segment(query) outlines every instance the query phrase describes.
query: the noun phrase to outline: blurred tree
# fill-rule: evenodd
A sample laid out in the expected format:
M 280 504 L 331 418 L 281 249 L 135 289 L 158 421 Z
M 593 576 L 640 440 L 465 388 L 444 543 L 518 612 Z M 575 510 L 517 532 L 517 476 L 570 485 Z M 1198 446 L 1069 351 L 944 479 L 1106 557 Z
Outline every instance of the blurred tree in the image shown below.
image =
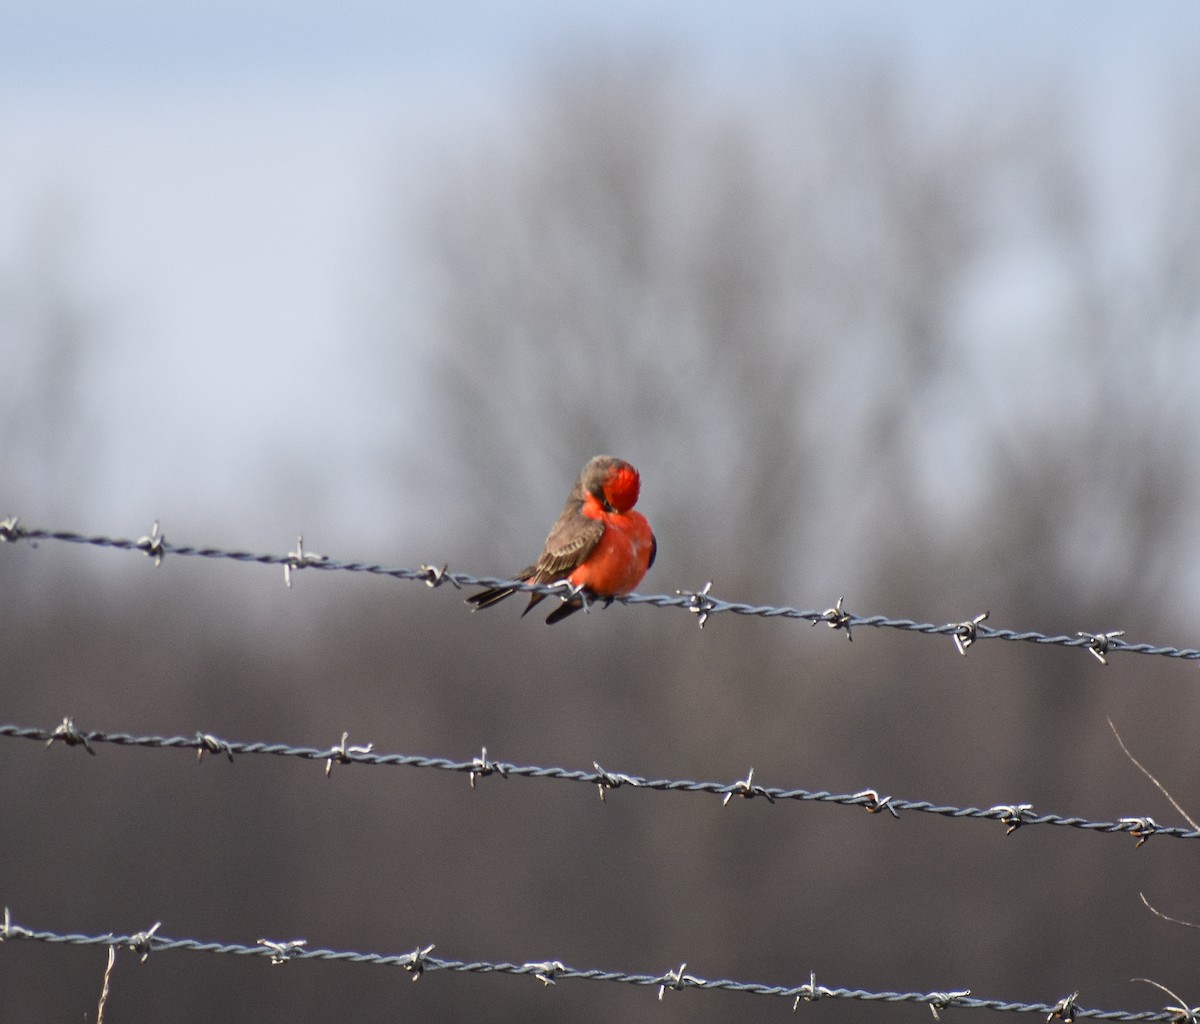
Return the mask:
M 1186 442 L 1199 425 L 1179 368 L 1196 364 L 1196 275 L 1200 236 L 1188 148 L 1197 146 L 1194 128 L 1131 169 L 1138 193 L 1152 176 L 1166 189 L 1128 248 L 1084 139 L 1072 135 L 1066 100 L 1013 101 L 982 121 L 971 103 L 930 116 L 929 101 L 885 69 L 830 84 L 824 93 L 781 95 L 770 112 L 723 108 L 667 72 L 645 66 L 632 72 L 571 73 L 545 87 L 505 148 L 493 148 L 451 178 L 433 226 L 442 310 L 437 357 L 456 486 L 479 497 L 460 506 L 506 509 L 484 531 L 494 556 L 509 559 L 533 545 L 566 484 L 589 455 L 609 447 L 642 466 L 645 501 L 663 541 L 659 579 L 694 583 L 715 576 L 723 593 L 795 594 L 795 579 L 922 578 L 932 594 L 945 586 L 943 553 L 979 545 L 979 521 L 990 522 L 979 565 L 995 602 L 1030 601 L 1031 574 L 1061 564 L 1052 604 L 1106 573 L 1113 593 L 1143 595 L 1137 580 L 1160 551 L 1153 590 L 1160 593 L 1185 540 L 1178 532 L 1194 496 Z M 1047 277 L 1023 294 L 1021 280 L 1042 267 Z
M 89 371 L 90 337 L 95 328 L 94 313 L 81 299 L 72 264 L 78 246 L 76 214 L 70 203 L 54 202 L 31 218 L 21 264 L 0 271 L 0 402 L 0 515 L 20 513 L 37 522 L 73 522 L 86 502 L 90 463 L 84 443 L 87 414 L 83 404 L 85 374 Z

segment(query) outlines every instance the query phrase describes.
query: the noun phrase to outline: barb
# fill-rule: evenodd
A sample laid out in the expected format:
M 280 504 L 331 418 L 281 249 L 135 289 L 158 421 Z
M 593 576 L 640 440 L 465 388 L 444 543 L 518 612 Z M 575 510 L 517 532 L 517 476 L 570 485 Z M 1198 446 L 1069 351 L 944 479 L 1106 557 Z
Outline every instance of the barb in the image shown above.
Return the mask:
M 46 747 L 52 745 L 56 740 L 60 740 L 68 746 L 82 745 L 90 755 L 95 756 L 95 752 L 91 747 L 86 736 L 76 729 L 72 718 L 68 716 L 63 718 L 62 722 L 51 732 L 46 736 Z
M 339 745 L 330 748 L 326 762 L 325 777 L 329 778 L 335 763 L 346 763 L 352 755 L 361 755 L 370 753 L 373 748 L 373 743 L 356 746 L 347 746 L 349 733 L 344 731 Z
M 697 616 L 702 625 L 711 616 L 722 613 L 765 618 L 781 618 L 818 623 L 822 622 L 851 636 L 852 628 L 880 628 L 955 639 L 961 650 L 984 639 L 1083 649 L 1107 666 L 1110 654 L 1123 653 L 1160 656 L 1179 660 L 1200 661 L 1200 649 L 1126 642 L 1123 631 L 1078 632 L 1073 636 L 995 628 L 984 625 L 982 615 L 972 620 L 939 624 L 880 615 L 860 616 L 844 610 L 840 599 L 834 607 L 823 611 L 803 610 L 787 606 L 758 605 L 721 599 L 709 593 L 711 582 L 697 592 L 682 590 L 673 595 L 625 595 L 613 599 L 628 606 L 647 605 L 663 608 L 679 608 Z M 266 554 L 169 543 L 157 530 L 136 540 L 20 526 L 19 517 L 12 516 L 0 521 L 0 541 L 49 540 L 139 552 L 154 558 L 157 565 L 168 554 L 284 567 L 287 585 L 298 568 L 363 573 L 422 583 L 435 588 L 447 582 L 456 587 L 502 588 L 562 597 L 561 584 L 534 584 L 497 577 L 471 575 L 425 565 L 415 569 L 339 560 L 305 552 L 298 538 L 297 550 L 284 554 Z
M 607 772 L 596 760 L 592 762 L 598 776 L 597 786 L 601 802 L 606 802 L 605 789 L 615 789 L 625 784 L 637 787 L 638 781 L 632 777 L 624 774 Z
M 160 566 L 164 555 L 165 536 L 161 535 L 159 521 L 155 519 L 149 534 L 141 537 L 135 542 L 135 546 L 142 551 L 149 557 L 153 558 L 156 567 Z
M 290 589 L 292 585 L 292 574 L 303 568 L 320 565 L 328 560 L 327 556 L 313 553 L 305 552 L 303 542 L 303 537 L 298 535 L 296 550 L 287 554 L 283 563 L 285 585 Z
M 308 940 L 302 939 L 279 941 L 262 938 L 257 941 L 257 945 L 265 948 L 269 951 L 272 965 L 280 965 L 294 958 L 303 951 Z
M 766 787 L 754 782 L 752 773 L 745 779 L 727 783 L 642 777 L 629 773 L 607 771 L 594 763 L 594 771 L 509 763 L 489 758 L 486 748 L 471 760 L 461 761 L 421 755 L 377 753 L 368 745 L 327 748 L 298 747 L 282 743 L 244 742 L 220 739 L 202 731 L 190 736 L 137 736 L 124 733 L 79 730 L 72 725 L 75 745 L 83 745 L 93 754 L 92 744 L 112 744 L 124 747 L 196 750 L 199 754 L 216 748 L 232 759 L 234 754 L 261 754 L 337 763 L 424 768 L 467 774 L 473 789 L 477 780 L 491 775 L 576 782 L 599 787 L 601 795 L 624 784 L 635 790 L 705 793 L 718 796 L 727 804 L 732 797 L 764 797 L 770 805 L 780 801 L 816 802 L 862 808 L 877 813 L 885 810 L 896 819 L 906 810 L 955 819 L 973 818 L 998 822 L 1006 826 L 1008 835 L 1025 826 L 1048 825 L 1074 828 L 1092 832 L 1126 834 L 1139 839 L 1138 847 L 1151 835 L 1200 840 L 1200 830 L 1181 826 L 1160 826 L 1148 816 L 1123 817 L 1117 821 L 1090 820 L 1082 817 L 1035 813 L 1031 804 L 998 804 L 985 808 L 938 805 L 928 801 L 882 796 L 873 787 L 843 794 L 797 788 Z M 0 737 L 48 741 L 58 737 L 59 730 L 0 724 Z
M 436 944 L 430 944 L 424 947 L 419 946 L 401 963 L 405 970 L 411 974 L 411 980 L 415 982 L 421 977 L 425 968 L 427 959 Z
M 1076 994 L 1052 1003 L 975 998 L 965 989 L 927 992 L 911 991 L 884 991 L 815 985 L 815 977 L 803 985 L 789 986 L 706 977 L 684 973 L 687 964 L 659 975 L 593 968 L 575 968 L 559 960 L 521 963 L 447 959 L 429 955 L 434 946 L 417 947 L 412 953 L 396 954 L 311 948 L 299 940 L 284 943 L 262 940 L 256 945 L 151 935 L 86 934 L 33 930 L 14 924 L 7 918 L 0 940 L 22 940 L 89 947 L 100 946 L 112 949 L 146 939 L 155 953 L 181 951 L 265 958 L 276 964 L 314 959 L 400 968 L 413 974 L 414 980 L 426 972 L 444 971 L 534 977 L 547 986 L 566 980 L 601 981 L 657 989 L 660 999 L 667 989 L 721 990 L 797 1001 L 831 998 L 871 1002 L 925 1004 L 935 1011 L 948 1006 L 1018 1013 L 1036 1013 L 1061 1019 L 1090 1018 L 1124 1022 L 1179 1021 L 1179 1015 L 1171 1009 L 1161 1012 L 1090 1009 L 1075 1005 Z

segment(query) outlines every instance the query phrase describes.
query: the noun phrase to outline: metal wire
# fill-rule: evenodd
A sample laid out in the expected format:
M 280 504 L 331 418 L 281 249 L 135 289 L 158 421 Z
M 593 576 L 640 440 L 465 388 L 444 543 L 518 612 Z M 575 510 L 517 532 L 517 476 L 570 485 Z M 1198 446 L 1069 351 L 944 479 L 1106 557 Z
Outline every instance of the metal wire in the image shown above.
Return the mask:
M 106 744 L 140 748 L 185 749 L 227 757 L 231 762 L 235 754 L 262 754 L 325 762 L 327 776 L 336 763 L 423 768 L 467 774 L 473 788 L 477 780 L 495 774 L 508 778 L 538 778 L 596 785 L 603 800 L 606 792 L 624 786 L 640 790 L 706 793 L 722 797 L 726 805 L 733 798 L 763 797 L 772 804 L 778 801 L 801 801 L 857 807 L 898 818 L 901 811 L 916 811 L 954 819 L 980 819 L 1000 822 L 1009 834 L 1026 825 L 1050 825 L 1074 828 L 1096 833 L 1126 834 L 1136 839 L 1139 847 L 1154 835 L 1200 840 L 1200 831 L 1182 826 L 1161 826 L 1149 816 L 1125 817 L 1113 822 L 1052 814 L 1036 814 L 1030 804 L 1000 804 L 985 808 L 952 806 L 882 795 L 874 788 L 843 794 L 797 788 L 766 787 L 753 782 L 753 770 L 746 779 L 726 783 L 644 777 L 628 773 L 607 771 L 595 762 L 593 771 L 517 764 L 489 759 L 485 747 L 480 756 L 466 762 L 420 755 L 375 753 L 371 744 L 347 746 L 347 734 L 333 747 L 322 749 L 277 743 L 230 741 L 200 731 L 191 736 L 143 736 L 78 729 L 69 717 L 54 729 L 0 724 L 0 736 L 79 746 L 94 754 L 93 745 Z
M 707 978 L 685 972 L 686 964 L 662 974 L 647 974 L 622 971 L 572 967 L 558 960 L 523 963 L 446 959 L 430 955 L 433 945 L 419 946 L 411 953 L 393 954 L 309 948 L 305 940 L 259 940 L 257 945 L 169 937 L 157 934 L 158 923 L 146 931 L 131 935 L 114 934 L 92 935 L 29 929 L 12 923 L 6 907 L 0 941 L 21 940 L 81 946 L 128 947 L 144 960 L 152 953 L 183 951 L 266 958 L 275 964 L 312 959 L 404 968 L 415 980 L 427 972 L 491 973 L 531 977 L 548 986 L 563 980 L 603 981 L 658 989 L 660 1000 L 666 992 L 693 989 L 705 991 L 726 991 L 793 1000 L 794 1010 L 801 1003 L 829 998 L 876 1002 L 925 1004 L 936 1012 L 949 1006 L 1017 1013 L 1036 1013 L 1066 1022 L 1082 1017 L 1111 1021 L 1179 1021 L 1179 1013 L 1091 1009 L 1076 1005 L 1077 992 L 1052 1004 L 971 997 L 969 990 L 949 990 L 941 992 L 885 991 L 817 985 L 814 973 L 807 984 L 792 986 Z
M 1189 661 L 1200 661 L 1200 649 L 1126 642 L 1122 629 L 1094 633 L 1079 631 L 1074 637 L 986 626 L 987 613 L 959 622 L 939 624 L 879 615 L 861 616 L 842 610 L 842 599 L 826 611 L 802 610 L 786 606 L 758 605 L 721 599 L 710 594 L 711 581 L 696 592 L 680 591 L 673 595 L 625 595 L 613 599 L 630 606 L 647 605 L 663 608 L 681 608 L 695 615 L 702 627 L 710 616 L 725 612 L 761 618 L 781 618 L 826 624 L 851 636 L 854 627 L 895 629 L 918 634 L 953 638 L 961 654 L 979 640 L 1000 640 L 1085 649 L 1105 665 L 1111 653 L 1153 655 Z M 286 554 L 267 554 L 169 543 L 160 532 L 157 520 L 149 534 L 134 540 L 20 526 L 17 516 L 0 520 L 0 541 L 47 540 L 142 552 L 160 564 L 167 554 L 282 566 L 288 587 L 295 572 L 305 568 L 361 573 L 424 583 L 433 588 L 448 582 L 455 587 L 510 587 L 521 591 L 563 596 L 562 586 L 530 584 L 498 577 L 478 576 L 426 565 L 416 569 L 385 566 L 381 564 L 341 561 L 304 551 L 302 538 L 298 538 L 297 550 Z

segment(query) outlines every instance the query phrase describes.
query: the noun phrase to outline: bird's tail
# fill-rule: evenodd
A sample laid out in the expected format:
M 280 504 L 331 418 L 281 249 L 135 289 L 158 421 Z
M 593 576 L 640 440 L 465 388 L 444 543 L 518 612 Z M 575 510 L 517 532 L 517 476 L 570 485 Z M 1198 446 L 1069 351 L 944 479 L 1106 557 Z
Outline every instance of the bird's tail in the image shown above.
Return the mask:
M 475 606 L 474 610 L 490 607 L 515 593 L 517 589 L 509 587 L 510 588 L 493 588 L 485 590 L 466 598 L 466 602 Z
M 511 586 L 490 588 L 466 598 L 466 602 L 474 605 L 474 610 L 490 607 L 495 604 L 518 592 L 517 588 Z M 524 582 L 532 577 L 535 568 L 529 567 L 513 577 L 513 579 Z M 543 595 L 533 594 L 532 598 L 539 599 Z M 533 600 L 530 606 L 537 602 Z
M 585 601 L 596 599 L 586 588 L 582 595 L 566 596 L 557 608 L 550 612 L 546 620 L 547 624 L 553 625 L 585 607 Z M 466 598 L 466 602 L 474 606 L 473 610 L 487 608 L 518 592 L 518 588 L 509 586 L 490 588 Z M 522 618 L 548 595 L 541 593 L 531 593 L 529 602 L 522 614 Z M 513 578 L 525 582 L 533 576 L 532 569 L 518 575 Z M 612 598 L 606 598 L 605 604 L 611 603 Z

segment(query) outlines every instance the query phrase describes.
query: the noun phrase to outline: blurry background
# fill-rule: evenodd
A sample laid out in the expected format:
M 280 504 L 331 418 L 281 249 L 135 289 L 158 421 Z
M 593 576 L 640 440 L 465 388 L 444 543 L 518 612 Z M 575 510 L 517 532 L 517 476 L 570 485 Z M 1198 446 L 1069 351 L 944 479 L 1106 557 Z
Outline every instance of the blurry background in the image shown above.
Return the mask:
M 138 537 L 158 518 L 169 541 L 283 553 L 295 542 L 339 558 L 506 574 L 534 556 L 583 461 L 605 450 L 636 463 L 661 552 L 643 593 L 703 586 L 729 599 L 916 617 L 1069 633 L 1125 628 L 1131 640 L 1196 645 L 1200 568 L 1196 381 L 1200 380 L 1199 8 L 1191 4 L 787 4 L 423 5 L 107 4 L 16 2 L 0 38 L 0 506 L 30 525 Z M 11 740 L 0 743 L 0 898 L 20 925 L 69 932 L 141 931 L 250 943 L 263 936 L 396 954 L 433 941 L 440 956 L 662 972 L 681 963 L 704 977 L 886 989 L 968 989 L 984 997 L 1157 1010 L 1166 998 L 1130 978 L 1154 977 L 1193 1002 L 1197 939 L 1143 910 L 1138 892 L 1176 916 L 1200 919 L 1191 844 L 1001 826 L 910 815 L 898 822 L 841 808 L 616 791 L 603 805 L 584 787 L 393 770 L 218 759 L 105 747 L 97 755 Z M 275 569 L 24 542 L 0 548 L 0 721 L 51 727 L 69 713 L 82 728 L 332 745 L 344 731 L 379 750 L 504 760 L 705 779 L 858 791 L 974 806 L 1017 802 L 1096 818 L 1180 816 L 1122 756 L 1105 718 L 1194 814 L 1199 681 L 1192 663 L 988 643 L 959 658 L 952 641 L 718 617 L 701 633 L 686 613 L 619 606 L 548 629 L 514 605 L 471 616 L 453 589 L 307 572 L 287 591 Z M 564 983 L 549 991 L 526 979 L 398 972 L 169 953 L 142 964 L 122 953 L 113 980 L 110 1019 L 486 1018 L 490 1020 L 765 1019 L 787 1009 L 748 997 Z M 3 1019 L 94 1019 L 104 951 L 11 942 L 0 948 Z M 922 1009 L 825 1003 L 811 1011 L 839 1021 L 924 1014 Z

